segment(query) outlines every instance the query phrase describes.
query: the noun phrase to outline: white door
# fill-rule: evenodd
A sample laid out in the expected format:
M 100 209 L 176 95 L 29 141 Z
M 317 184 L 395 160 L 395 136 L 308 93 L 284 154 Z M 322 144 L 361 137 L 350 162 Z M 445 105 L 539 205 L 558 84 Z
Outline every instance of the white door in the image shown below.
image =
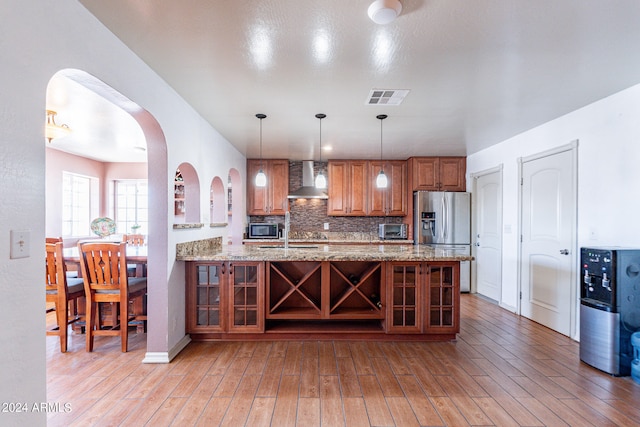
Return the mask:
M 573 293 L 572 285 L 575 251 L 576 198 L 574 150 L 569 150 L 522 162 L 522 191 L 521 282 L 521 314 L 556 331 L 569 336 L 573 326 L 571 320 Z
M 502 285 L 501 281 L 502 239 L 502 196 L 501 171 L 490 172 L 476 177 L 474 201 L 477 205 L 474 211 L 476 216 L 475 221 L 476 226 L 474 240 L 475 248 L 477 293 L 499 302 L 501 301 Z

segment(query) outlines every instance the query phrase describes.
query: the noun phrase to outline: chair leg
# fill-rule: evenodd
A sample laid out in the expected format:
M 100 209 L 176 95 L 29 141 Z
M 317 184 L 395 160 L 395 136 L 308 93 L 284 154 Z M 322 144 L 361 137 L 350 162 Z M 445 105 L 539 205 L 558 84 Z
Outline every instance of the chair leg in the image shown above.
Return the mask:
M 94 335 L 94 331 L 96 319 L 95 318 L 97 310 L 96 309 L 97 303 L 93 302 L 92 301 L 90 296 L 87 296 L 86 301 L 86 324 L 85 328 L 86 342 L 86 351 L 91 352 L 93 351 Z
M 58 332 L 60 343 L 60 349 L 63 354 L 67 351 L 67 316 L 68 308 L 66 299 L 58 298 L 55 304 L 55 308 L 58 328 Z
M 121 339 L 121 351 L 126 353 L 128 350 L 128 317 L 129 319 L 128 310 L 128 298 L 121 298 L 120 303 L 113 310 L 119 309 L 119 314 L 120 318 L 119 323 Z

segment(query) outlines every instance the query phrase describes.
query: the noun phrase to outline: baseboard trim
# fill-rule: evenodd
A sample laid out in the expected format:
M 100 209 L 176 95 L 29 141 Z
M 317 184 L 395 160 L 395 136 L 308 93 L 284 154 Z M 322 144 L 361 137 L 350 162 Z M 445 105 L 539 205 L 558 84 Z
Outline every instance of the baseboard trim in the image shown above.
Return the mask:
M 185 335 L 170 351 L 166 352 L 147 352 L 142 362 L 146 364 L 167 364 L 171 362 L 191 341 L 191 337 L 189 335 Z

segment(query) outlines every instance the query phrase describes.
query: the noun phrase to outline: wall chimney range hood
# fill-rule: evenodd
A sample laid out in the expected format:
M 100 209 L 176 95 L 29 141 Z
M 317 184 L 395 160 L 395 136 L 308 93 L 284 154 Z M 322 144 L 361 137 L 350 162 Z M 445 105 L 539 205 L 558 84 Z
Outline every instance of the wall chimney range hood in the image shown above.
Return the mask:
M 313 161 L 302 161 L 302 186 L 288 195 L 288 199 L 302 199 L 307 198 L 324 199 L 328 199 L 327 193 L 321 189 L 316 188 L 314 181 Z

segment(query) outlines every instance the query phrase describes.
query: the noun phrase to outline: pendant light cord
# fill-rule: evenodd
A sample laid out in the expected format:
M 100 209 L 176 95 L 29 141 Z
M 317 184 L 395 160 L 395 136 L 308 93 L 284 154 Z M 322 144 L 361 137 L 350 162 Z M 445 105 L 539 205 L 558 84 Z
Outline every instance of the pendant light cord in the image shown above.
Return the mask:
M 387 118 L 388 116 L 384 114 L 383 114 L 376 116 L 380 121 L 380 152 L 381 170 L 383 171 L 384 167 L 383 162 L 383 120 Z

